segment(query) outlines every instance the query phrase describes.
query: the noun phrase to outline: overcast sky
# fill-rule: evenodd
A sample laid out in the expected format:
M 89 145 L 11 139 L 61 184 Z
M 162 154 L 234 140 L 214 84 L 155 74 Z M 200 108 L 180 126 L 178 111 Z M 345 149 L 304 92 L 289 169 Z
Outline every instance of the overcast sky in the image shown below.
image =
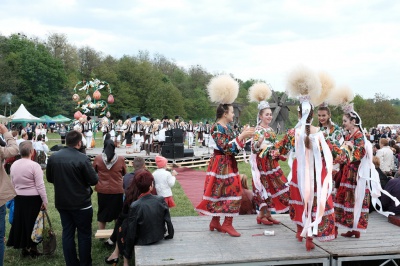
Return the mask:
M 145 0 L 108 1 L 100 0 L 2 0 L 0 4 L 0 33 L 7 36 L 19 32 L 44 39 L 51 33 L 65 33 L 70 43 L 79 47 L 87 45 L 103 53 L 118 58 L 124 55 L 137 55 L 139 50 L 147 50 L 152 55 L 159 53 L 186 68 L 192 65 L 200 65 L 211 73 L 231 73 L 242 80 L 261 79 L 271 84 L 275 90 L 284 91 L 287 72 L 301 63 L 317 71 L 326 71 L 333 77 L 338 85 L 347 85 L 364 98 L 371 98 L 378 92 L 393 98 L 399 98 L 400 70 L 400 1 L 390 0 L 297 1 L 281 0 Z

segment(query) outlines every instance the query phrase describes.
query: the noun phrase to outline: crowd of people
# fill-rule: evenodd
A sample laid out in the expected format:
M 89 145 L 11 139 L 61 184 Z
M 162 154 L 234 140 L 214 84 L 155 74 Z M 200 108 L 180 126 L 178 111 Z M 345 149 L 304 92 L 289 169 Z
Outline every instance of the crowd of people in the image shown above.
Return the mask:
M 288 81 L 288 90 L 291 97 L 299 97 L 298 123 L 279 140 L 271 127 L 272 111 L 267 101 L 272 92 L 266 83 L 257 83 L 249 88 L 249 99 L 258 103 L 257 123 L 255 127 L 246 125 L 238 132 L 232 125 L 234 120 L 233 103 L 238 93 L 239 84 L 228 75 L 214 77 L 207 86 L 211 101 L 218 103 L 215 123 L 185 123 L 177 116 L 174 122 L 165 117 L 161 120 L 151 120 L 143 122 L 139 119 L 133 123 L 103 119 L 99 127 L 104 136 L 104 147 L 102 153 L 96 156 L 93 162 L 85 155 L 83 146 L 91 147 L 93 133 L 97 130 L 89 117 L 75 123 L 73 129 L 59 131 L 67 146 L 46 159 L 46 180 L 54 185 L 55 206 L 59 213 L 62 226 L 62 247 L 66 265 L 91 265 L 92 229 L 93 210 L 92 205 L 93 186 L 97 194 L 98 203 L 97 220 L 99 230 L 105 229 L 107 223 L 115 222 L 112 235 L 104 243 L 115 248 L 104 260 L 108 264 L 116 264 L 122 255 L 126 266 L 134 256 L 134 246 L 154 243 L 164 239 L 171 239 L 174 235 L 169 209 L 176 206 L 171 189 L 175 185 L 177 172 L 169 168 L 164 157 L 157 155 L 154 159 L 158 169 L 152 173 L 146 169 L 144 159 L 138 155 L 133 161 L 134 171 L 128 174 L 124 158 L 114 151 L 123 144 L 136 152 L 153 150 L 155 141 L 161 142 L 166 130 L 179 128 L 183 130 L 190 146 L 195 145 L 194 134 L 197 133 L 198 143 L 213 143 L 213 152 L 207 168 L 202 199 L 195 209 L 201 214 L 211 216 L 209 230 L 225 233 L 238 238 L 242 235 L 234 227 L 233 218 L 240 214 L 256 214 L 256 224 L 271 226 L 281 223 L 272 216 L 276 213 L 288 213 L 297 228 L 295 240 L 302 242 L 304 238 L 306 250 L 310 251 L 315 248 L 314 237 L 321 241 L 331 241 L 337 238 L 339 228 L 346 230 L 340 236 L 360 238 L 367 228 L 369 212 L 374 208 L 383 215 L 400 214 L 400 180 L 399 176 L 400 142 L 399 131 L 372 129 L 368 134 L 362 125 L 362 120 L 351 104 L 351 97 L 341 90 L 340 101 L 333 97 L 317 98 L 322 94 L 317 84 L 330 84 L 318 76 L 319 82 L 311 82 L 316 76 L 310 71 L 302 69 L 300 74 L 294 71 Z M 47 209 L 48 202 L 44 182 L 43 167 L 34 160 L 34 152 L 48 150 L 45 143 L 46 135 L 39 124 L 35 129 L 29 126 L 21 131 L 21 140 L 17 141 L 4 125 L 0 125 L 0 132 L 3 136 L 3 144 L 0 149 L 0 156 L 2 160 L 19 156 L 10 166 L 10 179 L 2 166 L 0 173 L 0 238 L 5 238 L 5 203 L 14 198 L 14 216 L 6 245 L 21 250 L 22 255 L 35 257 L 41 255 L 30 236 L 38 211 Z M 235 157 L 249 142 L 251 147 L 250 163 L 252 178 L 252 190 L 248 189 L 247 176 L 239 174 L 238 165 Z M 342 106 L 343 115 L 340 127 L 332 121 L 328 103 Z M 278 161 L 287 161 L 292 170 L 286 177 Z M 0 242 L 0 266 L 3 260 L 4 243 Z M 312 125 L 315 110 L 318 116 L 318 124 Z M 76 230 L 78 235 L 78 250 L 75 243 Z M 298 76 L 308 75 L 306 82 Z
M 66 265 L 92 265 L 91 249 L 92 245 L 92 224 L 93 214 L 92 201 L 93 187 L 97 194 L 98 204 L 97 218 L 99 230 L 106 228 L 106 223 L 115 221 L 114 234 L 105 243 L 115 245 L 115 252 L 109 257 L 105 258 L 105 262 L 111 264 L 117 262 L 120 254 L 124 256 L 124 265 L 128 265 L 133 256 L 134 245 L 152 244 L 162 239 L 173 239 L 174 230 L 168 209 L 175 206 L 171 189 L 174 185 L 177 172 L 168 168 L 166 159 L 160 155 L 156 157 L 157 170 L 153 174 L 146 169 L 143 157 L 136 157 L 134 161 L 135 171 L 127 174 L 124 157 L 116 155 L 114 142 L 109 138 L 105 138 L 103 151 L 91 162 L 88 156 L 82 151 L 83 136 L 79 131 L 71 130 L 65 135 L 66 147 L 55 153 L 47 160 L 46 175 L 47 181 L 54 185 L 55 207 L 59 213 L 62 227 L 62 247 Z M 37 141 L 21 141 L 18 146 L 14 136 L 2 123 L 0 129 L 5 145 L 0 147 L 1 160 L 18 156 L 10 167 L 10 179 L 6 174 L 4 166 L 1 170 L 0 195 L 0 238 L 5 238 L 6 234 L 5 225 L 6 203 L 13 200 L 12 224 L 8 234 L 6 245 L 21 250 L 21 256 L 36 257 L 42 255 L 31 238 L 32 230 L 39 212 L 47 209 L 48 202 L 44 180 L 44 171 L 40 164 L 36 162 L 34 156 L 36 143 L 42 143 L 41 135 L 37 136 Z M 0 265 L 3 265 L 4 243 L 0 241 Z M 76 231 L 78 235 L 78 249 L 76 248 L 75 239 Z

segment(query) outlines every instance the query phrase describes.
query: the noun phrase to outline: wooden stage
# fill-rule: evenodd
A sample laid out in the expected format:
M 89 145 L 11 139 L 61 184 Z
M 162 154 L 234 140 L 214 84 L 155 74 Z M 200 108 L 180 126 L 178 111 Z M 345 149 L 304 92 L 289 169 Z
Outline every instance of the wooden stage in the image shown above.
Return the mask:
M 389 263 L 386 265 L 395 265 L 395 259 L 398 263 L 400 256 L 400 228 L 388 222 L 387 218 L 374 212 L 370 216 L 368 232 L 362 233 L 360 239 L 346 238 L 339 236 L 346 230 L 340 229 L 338 238 L 329 242 L 321 242 L 314 240 L 316 248 L 308 253 L 305 248 L 305 240 L 298 242 L 295 237 L 295 227 L 287 214 L 273 216 L 281 221 L 280 225 L 267 226 L 256 224 L 256 215 L 242 215 L 234 218 L 234 227 L 243 235 L 240 237 L 232 237 L 227 234 L 223 234 L 216 231 L 211 232 L 208 228 L 210 217 L 203 216 L 181 217 L 171 217 L 175 230 L 175 237 L 171 240 L 163 240 L 153 245 L 135 247 L 136 266 L 187 265 L 321 265 L 379 265 L 383 263 Z M 262 234 L 266 230 L 274 230 L 275 236 L 253 236 L 258 234 Z

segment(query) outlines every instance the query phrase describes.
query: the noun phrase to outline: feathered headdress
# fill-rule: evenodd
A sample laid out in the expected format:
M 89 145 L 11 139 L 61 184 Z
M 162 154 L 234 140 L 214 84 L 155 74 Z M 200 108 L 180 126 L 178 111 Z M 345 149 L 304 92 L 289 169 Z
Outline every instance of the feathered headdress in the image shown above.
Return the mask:
M 269 104 L 265 101 L 267 100 L 271 97 L 272 93 L 272 92 L 268 84 L 259 82 L 254 84 L 249 88 L 249 92 L 248 97 L 251 103 L 252 102 L 258 102 L 258 110 L 263 110 L 261 109 L 269 108 Z
M 319 98 L 321 91 L 321 83 L 317 75 L 311 70 L 304 66 L 299 66 L 290 72 L 288 76 L 287 87 L 287 91 L 290 97 L 299 97 L 300 102 L 302 111 L 302 118 L 296 126 L 297 127 L 305 124 L 306 119 L 310 112 L 313 107 L 311 103 L 310 104 L 311 95 L 316 98 Z
M 207 86 L 208 93 L 211 101 L 216 103 L 223 104 L 231 104 L 234 102 L 238 95 L 239 90 L 239 86 L 238 82 L 228 75 L 218 75 L 220 76 L 213 77 L 210 81 Z
M 259 112 L 264 109 L 269 108 L 270 108 L 269 103 L 265 100 L 267 100 L 271 97 L 272 93 L 272 92 L 268 84 L 260 82 L 254 84 L 249 88 L 249 92 L 248 97 L 251 103 L 252 102 L 258 102 L 258 108 Z M 257 114 L 257 124 L 259 124 L 259 117 Z
M 328 73 L 324 72 L 320 72 L 318 75 L 321 85 L 321 92 L 318 98 L 316 95 L 311 95 L 311 102 L 316 106 L 318 105 L 326 107 L 328 106 L 328 102 L 327 100 L 330 94 L 335 86 L 335 83 L 333 79 Z
M 328 99 L 328 100 L 332 105 L 339 106 L 341 107 L 344 113 L 348 114 L 353 117 L 357 116 L 361 119 L 358 115 L 354 110 L 352 100 L 353 102 L 354 97 L 354 93 L 353 93 L 352 89 L 347 86 L 342 86 L 334 88 L 334 89 L 330 95 Z

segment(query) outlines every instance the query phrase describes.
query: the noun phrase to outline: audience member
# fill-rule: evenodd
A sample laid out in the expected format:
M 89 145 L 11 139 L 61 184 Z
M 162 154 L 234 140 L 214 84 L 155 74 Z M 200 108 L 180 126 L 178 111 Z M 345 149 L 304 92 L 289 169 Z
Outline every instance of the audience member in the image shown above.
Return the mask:
M 385 138 L 381 138 L 380 141 L 380 145 L 381 149 L 380 149 L 376 152 L 376 156 L 380 159 L 380 163 L 381 163 L 380 167 L 383 173 L 384 173 L 388 176 L 392 176 L 392 169 L 394 169 L 394 159 L 393 152 L 390 148 L 389 145 L 389 141 Z
M 92 243 L 92 222 L 93 212 L 91 200 L 91 196 L 93 191 L 91 187 L 97 184 L 98 180 L 98 176 L 93 167 L 88 157 L 79 151 L 82 146 L 82 134 L 74 130 L 67 133 L 66 138 L 66 147 L 53 154 L 49 159 L 46 173 L 48 182 L 54 183 L 54 191 L 55 205 L 60 215 L 62 227 L 62 245 L 65 262 L 67 266 L 84 265 L 92 265 L 91 249 Z M 77 255 L 75 243 L 75 231 L 78 230 L 78 238 L 79 260 Z
M 5 171 L 4 167 L 2 166 L 5 159 L 18 155 L 19 151 L 15 141 L 5 125 L 0 122 L 0 134 L 2 134 L 5 140 L 4 141 L 6 145 L 0 147 L 0 159 L 1 163 L 0 170 L 0 266 L 3 266 L 4 254 L 4 244 L 5 230 L 6 202 L 14 198 L 16 195 L 13 185 L 10 179 Z
M 379 175 L 381 186 L 384 189 L 387 183 L 390 179 L 381 169 L 380 166 L 380 161 L 379 157 L 375 156 L 373 156 L 373 160 L 372 160 L 375 166 L 375 168 L 379 174 Z
M 395 213 L 396 215 L 400 215 L 400 205 L 396 207 L 395 202 L 386 195 L 382 193 L 381 200 L 382 206 L 384 211 L 389 211 Z M 399 200 L 400 200 L 400 178 L 396 178 L 389 180 L 385 187 L 385 190 L 395 197 Z
M 122 209 L 123 199 L 123 177 L 126 173 L 126 169 L 125 158 L 122 156 L 118 156 L 115 152 L 115 145 L 113 140 L 109 138 L 104 141 L 104 148 L 103 152 L 95 157 L 93 164 L 93 166 L 99 177 L 99 181 L 95 187 L 97 193 L 98 203 L 98 212 L 97 216 L 98 226 L 99 230 L 105 229 L 106 223 L 117 219 Z M 106 135 L 111 136 L 108 132 Z
M 34 243 L 31 238 L 32 229 L 40 210 L 46 210 L 48 201 L 43 176 L 43 172 L 39 164 L 31 160 L 31 157 L 34 151 L 31 141 L 25 141 L 20 144 L 19 149 L 21 158 L 13 163 L 11 167 L 10 173 L 13 185 L 17 194 L 14 201 L 14 216 L 13 221 L 9 235 L 7 246 L 11 246 L 17 249 L 22 248 L 22 255 L 34 257 L 40 255 L 37 249 L 37 243 Z
M 153 172 L 154 181 L 155 183 L 155 187 L 158 195 L 164 197 L 165 200 L 169 208 L 175 207 L 176 206 L 173 199 L 172 192 L 171 188 L 174 186 L 176 179 L 177 172 L 175 170 L 169 171 L 167 169 L 167 160 L 165 157 L 161 156 L 156 156 L 155 159 L 156 164 L 158 168 L 158 169 Z
M 132 203 L 130 207 L 128 220 L 129 224 L 124 238 L 125 246 L 123 254 L 124 254 L 124 266 L 128 266 L 133 254 L 135 245 L 145 245 L 152 244 L 164 239 L 165 231 L 166 226 L 168 234 L 165 237 L 165 239 L 172 239 L 174 235 L 174 229 L 171 220 L 169 209 L 163 197 L 152 195 L 151 192 L 154 186 L 154 179 L 152 175 L 149 171 L 144 170 L 137 175 L 135 175 L 135 184 L 137 189 L 140 193 L 137 200 Z

